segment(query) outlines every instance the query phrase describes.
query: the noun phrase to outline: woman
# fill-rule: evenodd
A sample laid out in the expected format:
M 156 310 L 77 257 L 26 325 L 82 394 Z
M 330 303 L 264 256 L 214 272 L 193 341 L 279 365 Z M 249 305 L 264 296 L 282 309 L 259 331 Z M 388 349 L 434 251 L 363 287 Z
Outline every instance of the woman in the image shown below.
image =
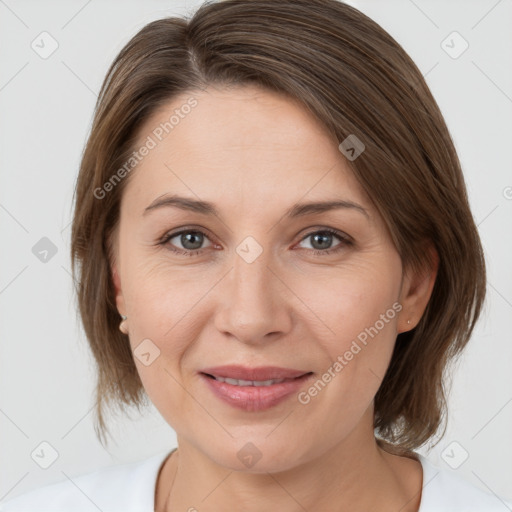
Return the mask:
M 108 405 L 141 404 L 146 394 L 176 433 L 179 448 L 140 462 L 104 470 L 35 491 L 5 504 L 3 510 L 258 511 L 272 509 L 287 511 L 503 511 L 512 505 L 435 467 L 414 450 L 438 435 L 446 409 L 442 380 L 449 363 L 467 346 L 485 296 L 485 265 L 479 236 L 469 208 L 461 167 L 441 113 L 417 67 L 389 34 L 359 11 L 335 0 L 229 0 L 202 6 L 190 20 L 168 18 L 147 24 L 122 50 L 105 78 L 78 177 L 72 236 L 72 251 L 81 317 L 98 369 L 97 401 L 98 435 L 107 434 L 103 413 Z

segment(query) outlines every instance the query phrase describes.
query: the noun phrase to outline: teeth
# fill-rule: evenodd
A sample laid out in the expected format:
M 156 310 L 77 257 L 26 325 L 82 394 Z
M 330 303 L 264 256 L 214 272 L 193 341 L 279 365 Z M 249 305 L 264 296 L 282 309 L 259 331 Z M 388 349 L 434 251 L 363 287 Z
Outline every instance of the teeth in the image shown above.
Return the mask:
M 274 384 L 282 382 L 287 379 L 280 379 L 261 381 L 239 380 L 235 379 L 218 377 L 214 376 L 215 379 L 219 381 L 238 386 L 269 386 Z

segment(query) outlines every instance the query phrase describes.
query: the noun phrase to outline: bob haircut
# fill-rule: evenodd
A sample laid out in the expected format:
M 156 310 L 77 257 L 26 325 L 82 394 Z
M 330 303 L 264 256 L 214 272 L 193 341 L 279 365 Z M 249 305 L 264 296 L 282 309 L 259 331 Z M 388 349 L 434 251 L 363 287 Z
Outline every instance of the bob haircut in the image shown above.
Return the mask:
M 448 366 L 467 344 L 484 303 L 486 282 L 484 253 L 470 208 L 460 163 L 445 121 L 419 69 L 398 43 L 386 31 L 360 11 L 337 0 L 226 0 L 203 3 L 191 18 L 168 17 L 146 24 L 121 50 L 110 67 L 101 88 L 90 133 L 84 149 L 74 195 L 75 207 L 72 227 L 71 258 L 80 315 L 97 367 L 95 431 L 101 443 L 108 429 L 103 415 L 106 409 L 136 405 L 138 409 L 147 396 L 137 372 L 127 335 L 121 333 L 110 264 L 113 260 L 113 244 L 118 226 L 121 197 L 133 171 L 115 183 L 111 182 L 133 153 L 140 126 L 154 113 L 178 95 L 204 90 L 209 84 L 226 88 L 251 85 L 282 94 L 299 103 L 319 120 L 338 145 L 353 133 L 366 147 L 360 157 L 347 163 L 385 221 L 405 271 L 430 269 L 433 262 L 428 246 L 434 247 L 438 256 L 437 278 L 424 314 L 415 328 L 398 335 L 391 361 L 375 398 L 374 429 L 379 445 L 397 453 L 407 453 L 429 441 L 446 421 L 446 391 L 444 382 Z

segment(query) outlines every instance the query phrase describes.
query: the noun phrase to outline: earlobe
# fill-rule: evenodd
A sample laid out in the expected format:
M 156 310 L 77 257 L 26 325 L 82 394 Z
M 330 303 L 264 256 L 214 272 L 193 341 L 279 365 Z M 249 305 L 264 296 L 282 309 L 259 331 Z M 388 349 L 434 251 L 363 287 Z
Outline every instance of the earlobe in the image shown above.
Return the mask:
M 422 317 L 431 296 L 437 275 L 439 262 L 439 257 L 435 248 L 431 245 L 428 249 L 430 264 L 426 264 L 421 270 L 415 271 L 411 269 L 407 270 L 403 281 L 401 293 L 401 303 L 403 307 L 397 326 L 397 332 L 399 333 L 408 331 L 416 327 Z

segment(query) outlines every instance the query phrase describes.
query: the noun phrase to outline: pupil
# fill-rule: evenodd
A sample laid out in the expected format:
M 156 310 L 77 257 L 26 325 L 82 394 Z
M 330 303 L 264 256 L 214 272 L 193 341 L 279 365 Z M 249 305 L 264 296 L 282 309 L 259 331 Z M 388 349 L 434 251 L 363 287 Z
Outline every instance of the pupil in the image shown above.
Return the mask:
M 201 239 L 201 234 L 199 233 L 192 232 L 190 233 L 182 234 L 181 237 L 181 242 L 184 248 L 191 249 L 191 250 L 198 249 L 201 247 L 202 240 Z M 196 240 L 194 244 L 194 238 L 198 237 L 199 241 Z M 191 242 L 192 246 L 192 247 L 188 246 Z
M 317 234 L 313 235 L 313 238 L 315 243 L 317 242 L 319 238 L 322 239 L 323 237 L 325 243 L 322 244 L 321 240 L 319 249 L 328 247 L 330 245 L 330 241 L 331 235 L 327 233 L 328 234 Z

